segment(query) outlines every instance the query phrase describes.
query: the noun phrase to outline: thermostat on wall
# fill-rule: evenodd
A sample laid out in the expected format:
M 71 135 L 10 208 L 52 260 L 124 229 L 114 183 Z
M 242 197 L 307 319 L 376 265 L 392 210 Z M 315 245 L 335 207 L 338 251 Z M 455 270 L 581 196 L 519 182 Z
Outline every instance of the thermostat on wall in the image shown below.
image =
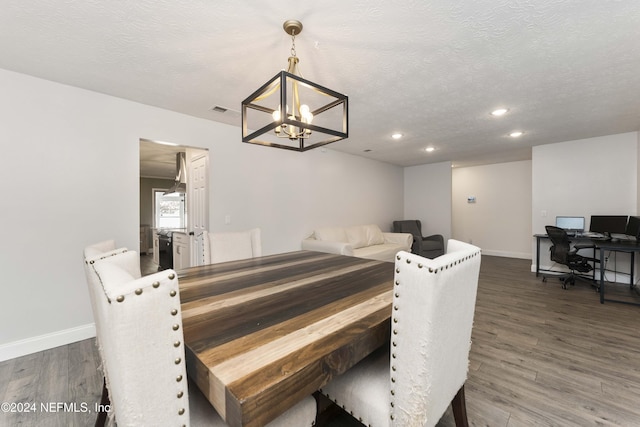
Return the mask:
M 469 203 L 475 203 L 476 201 L 476 197 L 474 196 L 468 196 L 467 201 Z

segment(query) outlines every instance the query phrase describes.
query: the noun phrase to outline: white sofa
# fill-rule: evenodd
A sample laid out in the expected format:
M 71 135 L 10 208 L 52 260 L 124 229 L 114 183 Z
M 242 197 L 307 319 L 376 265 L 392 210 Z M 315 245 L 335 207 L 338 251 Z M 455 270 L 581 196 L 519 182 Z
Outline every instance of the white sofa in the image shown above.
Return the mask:
M 402 251 L 410 252 L 413 239 L 411 233 L 396 233 L 384 232 L 375 224 L 369 225 L 360 225 L 345 227 L 335 226 L 318 228 L 311 235 L 302 241 L 302 249 L 323 252 L 338 254 L 385 261 L 394 262 L 394 258 L 397 252 Z

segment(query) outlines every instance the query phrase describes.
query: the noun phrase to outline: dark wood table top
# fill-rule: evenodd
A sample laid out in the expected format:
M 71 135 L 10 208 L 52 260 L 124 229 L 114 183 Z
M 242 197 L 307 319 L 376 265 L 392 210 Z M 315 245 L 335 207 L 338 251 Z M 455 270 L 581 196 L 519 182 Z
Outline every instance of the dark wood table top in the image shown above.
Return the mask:
M 393 263 L 308 251 L 302 251 L 184 269 L 179 272 L 180 289 L 188 374 L 230 426 L 261 426 L 272 420 L 382 345 L 388 345 L 394 271 Z

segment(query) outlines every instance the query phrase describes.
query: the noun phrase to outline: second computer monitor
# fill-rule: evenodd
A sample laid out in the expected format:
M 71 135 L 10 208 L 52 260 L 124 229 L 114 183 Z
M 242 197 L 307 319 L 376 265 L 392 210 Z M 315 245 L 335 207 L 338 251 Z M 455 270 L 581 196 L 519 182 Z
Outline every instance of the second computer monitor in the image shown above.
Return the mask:
M 636 237 L 640 234 L 640 217 L 636 216 L 630 216 L 626 227 L 625 234 L 629 236 Z
M 589 232 L 606 233 L 625 234 L 627 223 L 627 215 L 592 215 L 591 218 Z

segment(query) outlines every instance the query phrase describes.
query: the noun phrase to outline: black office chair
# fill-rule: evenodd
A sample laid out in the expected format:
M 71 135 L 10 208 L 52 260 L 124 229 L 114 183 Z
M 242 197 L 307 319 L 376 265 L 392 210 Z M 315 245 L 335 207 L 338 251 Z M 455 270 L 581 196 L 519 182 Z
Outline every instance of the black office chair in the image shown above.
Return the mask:
M 561 228 L 553 226 L 545 226 L 547 234 L 552 243 L 550 250 L 551 254 L 550 259 L 555 262 L 566 266 L 571 272 L 559 275 L 542 276 L 545 283 L 547 277 L 558 277 L 562 282 L 562 288 L 566 290 L 568 284 L 574 285 L 576 278 L 587 282 L 598 289 L 597 284 L 592 280 L 583 277 L 575 273 L 588 273 L 594 269 L 588 262 L 599 262 L 594 258 L 585 257 L 577 254 L 578 250 L 593 247 L 592 245 L 577 245 L 572 248 L 569 238 L 565 230 Z
M 412 253 L 413 253 L 426 258 L 433 259 L 444 254 L 445 250 L 444 245 L 444 239 L 442 235 L 431 235 L 426 237 L 422 237 L 421 224 L 420 220 L 402 220 L 402 221 L 393 221 L 393 228 L 395 233 L 409 233 L 413 234 Z

